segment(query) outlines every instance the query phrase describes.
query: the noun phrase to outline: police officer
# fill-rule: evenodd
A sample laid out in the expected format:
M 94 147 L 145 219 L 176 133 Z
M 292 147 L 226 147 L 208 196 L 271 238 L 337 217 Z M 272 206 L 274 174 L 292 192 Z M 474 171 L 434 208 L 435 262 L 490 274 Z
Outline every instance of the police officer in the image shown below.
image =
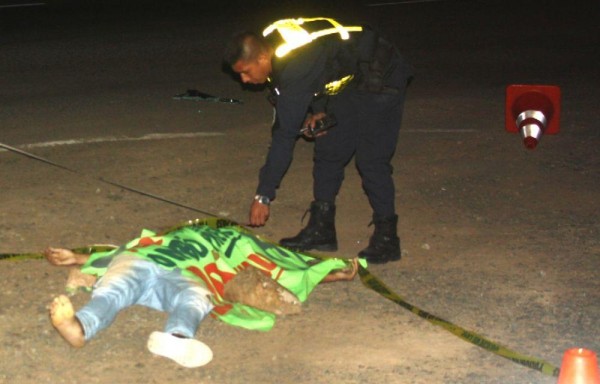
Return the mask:
M 240 33 L 233 38 L 225 53 L 225 61 L 244 83 L 268 85 L 276 112 L 271 143 L 264 166 L 260 169 L 258 186 L 250 210 L 250 226 L 263 226 L 270 216 L 270 203 L 275 197 L 277 189 L 291 161 L 296 140 L 303 134 L 314 139 L 313 196 L 308 224 L 297 235 L 280 241 L 281 246 L 301 250 L 337 251 L 337 240 L 335 226 L 335 200 L 344 178 L 344 169 L 353 156 L 373 213 L 374 232 L 367 247 L 358 254 L 372 263 L 383 263 L 400 259 L 400 242 L 397 232 L 398 217 L 395 208 L 395 192 L 390 161 L 395 151 L 402 115 L 406 87 L 411 77 L 410 69 L 395 47 L 369 28 L 361 26 L 342 26 L 337 20 L 325 18 L 279 20 L 265 29 L 262 35 L 249 32 Z

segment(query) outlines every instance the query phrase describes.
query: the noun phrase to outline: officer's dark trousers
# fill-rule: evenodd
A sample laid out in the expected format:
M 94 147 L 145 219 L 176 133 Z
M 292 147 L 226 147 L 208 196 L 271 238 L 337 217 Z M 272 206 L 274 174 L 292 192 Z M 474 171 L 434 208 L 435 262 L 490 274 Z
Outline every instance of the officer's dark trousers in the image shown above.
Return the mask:
M 395 151 L 401 123 L 405 90 L 395 94 L 374 94 L 348 89 L 338 95 L 330 97 L 327 111 L 334 114 L 339 123 L 326 134 L 315 141 L 314 167 L 313 171 L 314 185 L 313 193 L 316 200 L 334 202 L 344 178 L 344 169 L 354 155 L 356 165 L 362 179 L 362 185 L 367 195 L 374 214 L 380 217 L 388 217 L 395 214 L 395 190 L 392 175 L 393 169 L 390 163 Z

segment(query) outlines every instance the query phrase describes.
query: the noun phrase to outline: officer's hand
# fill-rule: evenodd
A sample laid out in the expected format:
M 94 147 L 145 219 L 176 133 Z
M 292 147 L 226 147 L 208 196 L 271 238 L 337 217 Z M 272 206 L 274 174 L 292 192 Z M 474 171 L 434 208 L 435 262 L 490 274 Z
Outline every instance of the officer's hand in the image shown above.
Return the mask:
M 261 204 L 259 201 L 253 200 L 250 210 L 249 219 L 249 225 L 255 227 L 259 227 L 265 225 L 269 217 L 270 213 L 270 206 L 265 204 Z
M 320 132 L 315 135 L 312 134 L 310 129 L 314 129 L 316 125 L 316 122 L 322 119 L 326 116 L 326 113 L 322 112 L 315 114 L 309 114 L 305 120 L 302 132 L 305 137 L 309 138 L 313 138 L 320 137 L 327 134 L 327 131 Z

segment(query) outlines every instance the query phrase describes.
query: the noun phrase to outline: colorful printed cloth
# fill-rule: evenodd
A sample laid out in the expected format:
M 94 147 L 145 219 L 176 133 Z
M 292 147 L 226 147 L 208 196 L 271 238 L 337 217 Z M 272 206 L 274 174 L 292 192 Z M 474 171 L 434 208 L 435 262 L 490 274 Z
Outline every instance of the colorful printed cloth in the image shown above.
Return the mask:
M 118 248 L 110 251 L 93 253 L 82 269 L 84 273 L 102 276 L 113 257 L 125 252 L 150 260 L 169 270 L 178 269 L 186 276 L 203 282 L 213 294 L 214 307 L 212 314 L 221 320 L 229 324 L 249 329 L 266 331 L 272 328 L 275 322 L 275 315 L 249 306 L 225 301 L 223 297 L 224 285 L 243 269 L 252 266 L 269 274 L 271 278 L 296 295 L 300 301 L 304 302 L 310 293 L 321 280 L 333 270 L 345 268 L 349 262 L 344 259 L 320 259 L 291 251 L 271 243 L 261 240 L 233 223 L 220 219 L 209 219 L 181 227 L 160 235 L 148 230 L 143 230 L 141 236 Z

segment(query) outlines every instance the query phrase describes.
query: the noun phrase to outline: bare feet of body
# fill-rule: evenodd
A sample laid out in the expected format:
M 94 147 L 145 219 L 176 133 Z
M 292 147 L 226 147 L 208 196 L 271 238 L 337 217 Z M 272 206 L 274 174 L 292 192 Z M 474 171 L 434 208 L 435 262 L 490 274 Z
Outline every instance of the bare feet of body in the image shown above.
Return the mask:
M 55 248 L 49 247 L 44 251 L 44 255 L 49 262 L 54 265 L 60 266 L 79 265 L 83 265 L 89 259 L 89 255 L 75 253 L 70 250 L 61 248 Z
M 61 295 L 54 299 L 50 306 L 50 315 L 52 324 L 59 333 L 68 343 L 77 348 L 82 347 L 85 343 L 83 328 L 75 316 L 73 305 L 67 296 Z

